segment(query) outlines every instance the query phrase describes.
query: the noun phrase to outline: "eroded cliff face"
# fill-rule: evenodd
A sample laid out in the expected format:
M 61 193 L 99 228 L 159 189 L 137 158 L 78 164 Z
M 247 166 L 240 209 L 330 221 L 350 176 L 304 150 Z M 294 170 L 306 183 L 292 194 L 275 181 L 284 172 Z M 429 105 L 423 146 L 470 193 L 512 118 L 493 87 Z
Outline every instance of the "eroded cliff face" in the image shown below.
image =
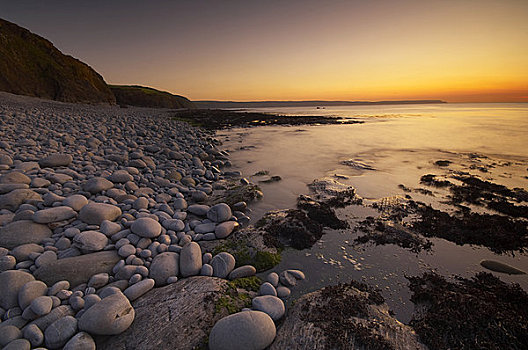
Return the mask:
M 102 77 L 88 65 L 70 56 L 64 54 L 60 51 L 49 41 L 13 23 L 0 19 L 0 90 L 15 94 L 32 96 L 66 102 L 95 103 L 115 103 L 115 97 Z

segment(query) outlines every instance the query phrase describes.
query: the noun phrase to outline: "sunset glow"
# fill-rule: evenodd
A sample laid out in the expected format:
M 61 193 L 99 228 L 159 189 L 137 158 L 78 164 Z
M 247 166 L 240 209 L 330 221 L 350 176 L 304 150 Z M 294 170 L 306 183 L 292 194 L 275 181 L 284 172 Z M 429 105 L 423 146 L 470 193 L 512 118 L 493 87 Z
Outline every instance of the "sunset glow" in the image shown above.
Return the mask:
M 135 1 L 89 2 L 91 6 L 56 1 L 36 2 L 0 1 L 1 16 L 49 39 L 61 50 L 90 64 L 111 84 L 141 84 L 183 95 L 193 100 L 299 100 L 316 99 L 339 100 L 439 99 L 453 102 L 528 102 L 528 1 L 490 1 L 329 1 L 203 2 Z

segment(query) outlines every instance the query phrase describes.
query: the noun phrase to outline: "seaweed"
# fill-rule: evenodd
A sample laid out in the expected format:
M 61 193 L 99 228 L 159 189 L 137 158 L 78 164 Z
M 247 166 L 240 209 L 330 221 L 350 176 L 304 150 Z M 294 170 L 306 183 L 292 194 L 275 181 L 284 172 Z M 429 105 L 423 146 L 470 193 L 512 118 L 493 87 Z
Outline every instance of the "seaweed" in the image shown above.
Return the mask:
M 528 342 L 528 294 L 517 284 L 507 284 L 491 274 L 482 272 L 470 279 L 457 278 L 457 283 L 449 282 L 435 273 L 430 272 L 418 277 L 407 277 L 410 282 L 410 288 L 413 293 L 411 299 L 414 303 L 423 306 L 423 310 L 414 315 L 410 323 L 422 340 L 431 349 L 525 349 Z

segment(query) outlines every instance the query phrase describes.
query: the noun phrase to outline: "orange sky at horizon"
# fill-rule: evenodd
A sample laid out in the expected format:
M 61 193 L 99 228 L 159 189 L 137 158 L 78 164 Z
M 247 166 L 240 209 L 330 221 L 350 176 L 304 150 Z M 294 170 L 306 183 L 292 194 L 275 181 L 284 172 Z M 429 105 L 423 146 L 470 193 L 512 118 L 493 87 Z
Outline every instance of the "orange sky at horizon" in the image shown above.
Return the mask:
M 450 102 L 528 102 L 528 0 L 471 0 L 339 1 L 230 1 L 226 2 L 188 1 L 157 1 L 149 2 L 120 0 L 79 5 L 51 0 L 44 5 L 36 1 L 32 6 L 42 6 L 30 13 L 19 2 L 0 4 L 1 16 L 49 39 L 62 51 L 80 59 L 96 69 L 110 84 L 145 85 L 185 96 L 192 100 L 219 100 L 242 101 L 269 100 L 369 100 L 441 99 Z

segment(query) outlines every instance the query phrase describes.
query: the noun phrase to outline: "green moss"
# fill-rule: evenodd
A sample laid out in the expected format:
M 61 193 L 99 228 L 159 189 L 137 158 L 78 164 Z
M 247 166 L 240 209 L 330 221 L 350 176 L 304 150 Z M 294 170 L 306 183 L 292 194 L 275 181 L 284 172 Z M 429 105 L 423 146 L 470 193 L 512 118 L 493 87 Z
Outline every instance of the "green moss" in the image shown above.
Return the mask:
M 280 253 L 274 253 L 263 251 L 257 251 L 255 258 L 254 265 L 255 268 L 260 272 L 260 271 L 264 271 L 272 268 L 277 265 L 281 262 L 281 257 Z
M 260 278 L 256 276 L 251 276 L 253 277 L 239 278 L 229 282 L 229 285 L 234 288 L 241 288 L 246 290 L 251 291 L 257 292 L 259 290 L 260 286 L 263 282 Z
M 184 122 L 192 126 L 197 127 L 203 127 L 204 125 L 197 121 L 191 118 L 177 117 L 173 117 L 170 119 L 177 121 Z
M 230 285 L 227 293 L 223 296 L 219 297 L 215 305 L 215 314 L 221 313 L 225 310 L 228 314 L 232 314 L 238 312 L 243 308 L 251 306 L 251 297 L 246 293 L 238 292 L 234 286 Z
M 256 269 L 258 273 L 272 268 L 281 262 L 281 257 L 280 252 L 275 253 L 257 250 L 250 247 L 249 242 L 245 239 L 233 240 L 235 239 L 229 239 L 224 242 L 213 249 L 212 254 L 215 255 L 221 252 L 227 251 L 234 256 L 236 263 L 235 267 L 238 267 L 246 265 L 253 265 Z

